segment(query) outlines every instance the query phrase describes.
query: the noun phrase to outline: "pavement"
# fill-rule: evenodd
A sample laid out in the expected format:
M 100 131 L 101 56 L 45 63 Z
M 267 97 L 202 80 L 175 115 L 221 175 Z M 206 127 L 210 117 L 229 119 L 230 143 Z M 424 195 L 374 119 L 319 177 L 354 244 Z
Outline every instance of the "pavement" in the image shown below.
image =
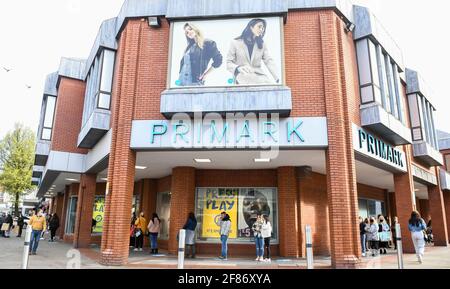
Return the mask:
M 156 269 L 177 269 L 177 256 L 168 254 L 164 252 L 156 256 L 150 256 L 148 248 L 141 252 L 130 251 L 129 261 L 127 265 L 119 267 L 109 267 L 98 264 L 100 257 L 100 249 L 96 247 L 76 250 L 70 244 L 59 241 L 51 243 L 46 240 L 40 240 L 37 256 L 29 256 L 29 263 L 28 268 L 33 269 Z M 306 259 L 274 258 L 271 263 L 257 262 L 253 259 L 237 258 L 230 258 L 225 262 L 216 257 L 199 255 L 194 259 L 185 259 L 184 269 L 306 269 Z M 450 247 L 439 247 L 427 246 L 423 264 L 419 264 L 414 254 L 403 254 L 404 269 L 450 269 Z M 0 269 L 17 269 L 21 268 L 24 238 L 18 238 L 13 235 L 10 239 L 0 238 Z M 367 269 L 398 269 L 397 255 L 394 250 L 389 250 L 388 254 L 375 257 L 364 257 L 360 267 Z M 314 256 L 314 265 L 315 269 L 331 269 L 331 257 Z

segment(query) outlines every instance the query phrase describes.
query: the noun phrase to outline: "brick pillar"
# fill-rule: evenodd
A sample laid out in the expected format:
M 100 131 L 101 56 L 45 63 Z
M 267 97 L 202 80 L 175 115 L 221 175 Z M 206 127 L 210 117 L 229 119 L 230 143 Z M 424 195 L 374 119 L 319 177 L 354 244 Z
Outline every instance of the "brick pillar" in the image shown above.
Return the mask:
M 147 220 L 148 222 L 151 218 L 152 214 L 156 212 L 156 200 L 157 196 L 156 185 L 156 180 L 152 179 L 146 179 L 142 180 L 142 192 L 143 190 L 142 199 L 142 210 L 145 214 Z
M 446 216 L 447 230 L 448 238 L 450 241 L 450 191 L 443 191 L 444 201 L 445 210 Z
M 428 186 L 429 206 L 431 215 L 432 225 L 434 244 L 436 246 L 448 246 L 448 233 L 447 228 L 446 215 L 444 203 L 444 199 L 442 191 L 440 187 L 439 171 L 437 169 L 438 185 L 436 186 Z
M 144 212 L 147 222 L 149 222 L 152 216 L 152 214 L 156 212 L 156 180 L 152 179 L 145 179 L 141 181 L 142 183 L 142 192 L 141 207 L 143 212 Z M 144 238 L 144 246 L 149 246 L 149 238 Z
M 70 187 L 71 186 L 67 185 L 65 186 L 65 190 L 62 196 L 62 212 L 60 218 L 60 229 L 57 230 L 59 231 L 58 235 L 61 240 L 64 238 L 66 221 L 66 218 L 68 206 L 68 202 L 70 194 Z
M 80 184 L 78 192 L 78 197 L 76 217 L 75 230 L 74 234 L 73 243 L 74 248 L 85 248 L 90 246 L 91 240 L 91 228 L 96 189 L 96 174 L 82 174 L 80 178 Z
M 171 194 L 169 238 L 168 247 L 169 253 L 175 254 L 178 249 L 178 243 L 176 239 L 176 235 L 185 223 L 189 212 L 194 212 L 195 206 L 195 168 L 189 167 L 175 167 L 172 172 Z
M 352 140 L 352 122 L 349 114 L 350 108 L 349 99 L 358 95 L 357 91 L 354 91 L 354 87 L 348 85 L 347 73 L 351 70 L 344 58 L 343 42 L 351 42 L 351 35 L 343 35 L 344 28 L 341 20 L 332 11 L 320 12 L 319 20 L 321 35 L 325 98 L 328 129 L 328 140 L 329 144 L 326 158 L 330 235 L 332 267 L 337 268 L 355 268 L 359 266 L 361 253 L 358 220 L 358 204 L 356 182 L 356 173 Z
M 298 234 L 295 233 L 302 229 L 300 229 L 298 223 L 299 218 L 298 203 L 298 192 L 296 175 L 296 171 L 295 167 L 281 167 L 277 169 L 278 177 L 278 196 L 279 210 L 278 215 L 279 219 L 279 223 L 280 255 L 284 257 L 299 257 L 300 253 L 298 238 Z
M 401 227 L 403 251 L 406 253 L 413 253 L 415 252 L 413 243 L 411 237 L 411 235 L 408 229 L 408 224 L 411 214 L 414 209 L 413 190 L 414 192 L 413 179 L 411 174 L 411 170 L 406 173 L 398 174 L 394 174 L 395 196 L 395 201 L 397 216 Z M 410 161 L 410 156 L 411 155 L 407 154 L 407 168 L 410 169 L 411 167 Z
M 416 204 L 418 207 L 418 211 L 420 212 L 421 216 L 426 222 L 427 224 L 430 219 L 431 219 L 430 204 L 429 200 L 423 199 L 425 200 L 421 200 L 416 198 Z
M 148 43 L 142 40 L 143 32 L 147 28 L 144 21 L 129 21 L 123 31 L 119 40 L 119 48 L 116 60 L 115 73 L 112 96 L 112 117 L 111 122 L 112 136 L 109 160 L 107 192 L 105 202 L 104 228 L 102 238 L 100 262 L 105 265 L 119 266 L 127 263 L 129 254 L 129 238 L 131 213 L 136 161 L 136 152 L 130 150 L 131 130 L 135 109 L 135 97 L 139 94 L 137 82 L 139 83 L 137 71 L 141 69 L 140 65 L 144 65 L 139 56 L 141 49 L 148 49 Z
M 63 210 L 64 202 L 64 193 L 61 192 L 57 194 L 56 201 L 56 205 L 55 212 L 59 218 L 60 220 L 60 225 L 56 233 L 56 235 L 60 236 L 60 232 L 64 230 L 64 224 L 62 221 Z

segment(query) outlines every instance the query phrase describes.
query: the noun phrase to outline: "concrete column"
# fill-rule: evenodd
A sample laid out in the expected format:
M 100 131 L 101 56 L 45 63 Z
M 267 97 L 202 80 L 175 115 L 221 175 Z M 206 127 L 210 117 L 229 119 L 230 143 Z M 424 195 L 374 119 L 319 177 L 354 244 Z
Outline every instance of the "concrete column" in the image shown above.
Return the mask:
M 93 212 L 93 208 L 95 199 L 96 187 L 96 180 L 97 176 L 94 174 L 82 174 L 80 178 L 80 184 L 78 194 L 78 198 L 76 216 L 75 229 L 73 242 L 74 248 L 86 248 L 90 246 L 91 240 L 91 229 Z
M 278 213 L 279 223 L 280 255 L 284 257 L 299 257 L 300 253 L 298 238 L 298 234 L 296 234 L 300 229 L 298 223 L 299 217 L 298 198 L 297 200 L 298 190 L 296 174 L 296 167 L 281 167 L 277 169 L 278 177 L 278 203 L 280 209 Z
M 448 246 L 448 233 L 447 228 L 446 215 L 444 203 L 444 197 L 439 185 L 437 186 L 429 186 L 428 188 L 429 204 L 431 216 L 434 244 L 436 246 Z M 438 182 L 439 184 L 439 177 Z
M 174 254 L 178 251 L 178 243 L 176 239 L 177 233 L 184 225 L 189 212 L 194 212 L 195 206 L 195 168 L 189 167 L 175 167 L 172 172 L 171 194 L 170 217 L 169 238 L 168 247 L 169 253 Z

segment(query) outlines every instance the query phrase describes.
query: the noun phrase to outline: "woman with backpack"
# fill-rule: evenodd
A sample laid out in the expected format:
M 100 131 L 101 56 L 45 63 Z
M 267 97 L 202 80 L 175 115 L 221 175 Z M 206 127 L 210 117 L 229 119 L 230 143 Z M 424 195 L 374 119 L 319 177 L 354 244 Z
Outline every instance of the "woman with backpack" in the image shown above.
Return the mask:
M 55 212 L 49 221 L 49 227 L 51 235 L 49 242 L 54 242 L 54 238 L 56 234 L 56 232 L 60 225 L 60 221 L 58 216 Z

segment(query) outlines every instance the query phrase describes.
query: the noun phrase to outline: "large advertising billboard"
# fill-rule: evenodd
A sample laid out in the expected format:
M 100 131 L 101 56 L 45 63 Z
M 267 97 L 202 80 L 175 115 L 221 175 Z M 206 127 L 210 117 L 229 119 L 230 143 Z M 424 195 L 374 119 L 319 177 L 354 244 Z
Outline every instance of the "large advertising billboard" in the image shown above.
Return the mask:
M 169 65 L 169 88 L 198 87 L 223 87 L 244 86 L 283 85 L 283 67 L 282 17 L 267 17 L 265 18 L 242 18 L 214 20 L 184 21 L 173 22 L 171 36 L 171 49 Z

